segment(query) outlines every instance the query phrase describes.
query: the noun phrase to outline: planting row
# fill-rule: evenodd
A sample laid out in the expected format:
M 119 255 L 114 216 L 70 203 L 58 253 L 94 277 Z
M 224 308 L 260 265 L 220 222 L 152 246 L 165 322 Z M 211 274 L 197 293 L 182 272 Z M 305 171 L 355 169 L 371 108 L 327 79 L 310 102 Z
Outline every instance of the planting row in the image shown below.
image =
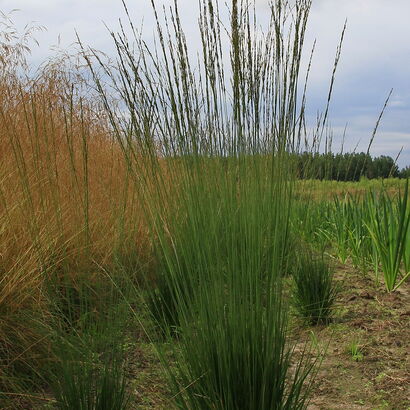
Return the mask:
M 358 268 L 365 274 L 371 269 L 374 273 L 376 282 L 379 283 L 381 274 L 384 280 L 384 284 L 388 292 L 396 290 L 410 275 L 410 201 L 407 182 L 402 189 L 394 193 L 389 193 L 384 190 L 369 191 L 364 194 L 348 194 L 343 198 L 336 195 L 332 201 L 324 201 L 312 202 L 308 208 L 304 203 L 295 204 L 296 222 L 295 228 L 302 232 L 307 240 L 323 250 L 331 248 L 331 252 L 344 264 L 349 258 L 354 266 Z

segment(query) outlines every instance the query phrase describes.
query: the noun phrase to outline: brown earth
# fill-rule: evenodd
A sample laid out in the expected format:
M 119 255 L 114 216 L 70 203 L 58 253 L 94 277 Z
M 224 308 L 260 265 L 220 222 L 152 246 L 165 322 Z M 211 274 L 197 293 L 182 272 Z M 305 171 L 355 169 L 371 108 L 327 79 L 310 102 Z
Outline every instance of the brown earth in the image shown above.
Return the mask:
M 410 282 L 406 283 L 394 293 L 388 294 L 382 286 L 375 286 L 374 281 L 351 268 L 339 267 L 336 278 L 344 285 L 339 300 L 339 308 L 333 323 L 326 327 L 312 329 L 319 341 L 325 344 L 328 340 L 327 352 L 317 378 L 317 387 L 313 394 L 309 410 L 358 409 L 379 409 L 406 410 L 410 409 Z M 352 343 L 356 343 L 360 354 L 353 358 L 350 347 Z

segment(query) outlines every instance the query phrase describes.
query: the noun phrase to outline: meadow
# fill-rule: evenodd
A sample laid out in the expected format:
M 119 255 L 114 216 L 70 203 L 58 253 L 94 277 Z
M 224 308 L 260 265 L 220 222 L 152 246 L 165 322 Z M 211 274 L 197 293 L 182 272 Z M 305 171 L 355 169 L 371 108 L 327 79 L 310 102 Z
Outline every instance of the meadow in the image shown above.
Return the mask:
M 133 38 L 123 32 L 111 34 L 118 53 L 115 65 L 81 43 L 78 56 L 56 56 L 31 74 L 26 60 L 31 31 L 18 35 L 11 26 L 2 25 L 0 91 L 0 407 L 6 409 L 226 409 L 409 409 L 410 390 L 408 342 L 410 335 L 410 203 L 407 179 L 392 179 L 351 182 L 297 180 L 294 156 L 306 138 L 304 74 L 300 66 L 311 1 L 298 0 L 294 9 L 282 0 L 272 3 L 270 22 L 264 33 L 259 30 L 251 7 L 232 1 L 229 27 L 222 27 L 217 2 L 200 1 L 199 27 L 202 41 L 198 61 L 192 61 L 176 7 L 165 17 L 156 9 L 158 47 L 152 52 L 129 20 Z M 327 106 L 310 136 L 312 153 L 326 140 Z M 336 71 L 341 46 L 334 61 Z

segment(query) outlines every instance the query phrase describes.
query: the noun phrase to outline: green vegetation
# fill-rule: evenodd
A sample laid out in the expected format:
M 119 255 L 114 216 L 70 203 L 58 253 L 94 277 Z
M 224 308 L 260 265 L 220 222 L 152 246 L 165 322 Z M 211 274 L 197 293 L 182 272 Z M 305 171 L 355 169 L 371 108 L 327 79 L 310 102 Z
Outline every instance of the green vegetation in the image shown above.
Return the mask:
M 354 340 L 349 344 L 348 348 L 348 352 L 351 356 L 352 360 L 358 362 L 362 361 L 364 356 L 362 350 L 362 348 L 359 342 L 360 341 Z
M 409 198 L 408 195 L 408 181 L 407 181 L 403 195 L 398 195 L 395 202 L 385 195 L 380 195 L 377 201 L 374 195 L 367 199 L 370 215 L 368 229 L 378 253 L 378 258 L 382 267 L 386 289 L 390 292 L 398 288 L 410 274 L 410 272 L 404 272 L 403 276 L 399 281 L 399 274 L 402 262 L 406 270 L 407 266 L 407 257 L 404 256 L 404 252 L 408 247 L 409 233 L 410 213 L 408 207 Z
M 334 304 L 338 293 L 338 289 L 333 280 L 333 273 L 328 265 L 322 257 L 315 255 L 311 252 L 305 250 L 298 254 L 296 262 L 292 274 L 294 280 L 293 293 L 293 302 L 300 317 L 309 324 L 314 325 L 321 323 L 328 323 L 331 319 L 333 315 Z
M 68 410 L 76 409 L 97 410 L 114 410 L 127 408 L 127 394 L 125 390 L 125 381 L 121 362 L 118 363 L 116 357 L 105 363 L 93 365 L 89 358 L 81 360 L 69 356 L 61 358 L 61 366 L 54 375 L 59 378 L 55 381 L 54 390 L 58 408 Z
M 337 256 L 341 263 L 346 263 L 350 259 L 355 267 L 366 273 L 370 267 L 374 269 L 376 282 L 379 282 L 379 272 L 382 271 L 386 290 L 390 292 L 398 288 L 409 277 L 408 268 L 409 227 L 410 221 L 408 186 L 406 181 L 403 192 L 400 190 L 394 194 L 388 194 L 386 190 L 369 191 L 363 196 L 359 194 L 349 194 L 342 198 L 335 196 L 332 201 L 317 202 L 312 204 L 304 215 L 298 214 L 297 218 L 303 217 L 296 226 L 305 225 L 305 240 L 319 242 L 322 249 L 331 246 L 333 253 Z M 323 217 L 317 217 L 321 213 Z
M 288 247 L 294 172 L 289 150 L 298 145 L 300 117 L 297 113 L 297 87 L 302 45 L 310 3 L 301 0 L 293 11 L 283 1 L 272 4 L 269 31 L 262 36 L 254 29 L 252 12 L 240 2 L 232 2 L 230 36 L 230 64 L 225 67 L 224 52 L 221 46 L 223 32 L 218 11 L 211 2 L 203 1 L 199 20 L 203 47 L 198 69 L 191 61 L 177 9 L 169 16 L 169 24 L 163 27 L 157 14 L 159 46 L 155 53 L 149 52 L 140 38 L 134 38 L 139 53 L 136 57 L 123 34 L 113 34 L 121 66 L 119 72 L 107 72 L 119 95 L 124 96 L 130 119 L 125 125 L 119 125 L 119 117 L 109 104 L 104 85 L 95 77 L 130 169 L 134 171 L 134 180 L 142 196 L 159 265 L 153 277 L 148 275 L 146 282 L 152 280 L 154 285 L 145 289 L 143 295 L 163 334 L 169 337 L 176 363 L 172 362 L 158 343 L 163 364 L 168 373 L 169 387 L 177 407 L 189 409 L 252 409 L 269 408 L 294 409 L 306 407 L 315 361 L 304 355 L 297 359 L 287 334 L 288 323 L 287 308 L 282 293 L 286 254 Z M 289 33 L 285 33 L 291 15 L 296 23 Z M 158 146 L 163 157 L 159 159 L 154 143 Z M 93 63 L 89 60 L 90 69 L 95 73 Z

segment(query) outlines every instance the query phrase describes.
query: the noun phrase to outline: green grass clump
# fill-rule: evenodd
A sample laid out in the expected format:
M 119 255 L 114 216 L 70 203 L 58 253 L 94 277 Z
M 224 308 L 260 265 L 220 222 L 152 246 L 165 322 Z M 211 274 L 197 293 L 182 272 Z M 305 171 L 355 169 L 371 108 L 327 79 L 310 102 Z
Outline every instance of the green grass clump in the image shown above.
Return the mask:
M 125 409 L 128 398 L 124 369 L 126 353 L 125 348 L 126 329 L 129 324 L 129 308 L 123 297 L 127 291 L 121 271 L 110 274 L 101 267 L 92 274 L 88 271 L 76 272 L 74 278 L 67 272 L 60 270 L 50 276 L 47 287 L 52 303 L 50 310 L 53 314 L 51 320 L 53 331 L 50 335 L 51 347 L 51 358 L 45 375 L 52 389 L 58 408 L 63 409 L 107 410 Z
M 362 349 L 362 345 L 357 339 L 353 339 L 348 346 L 347 350 L 351 357 L 353 361 L 359 362 L 363 360 L 364 356 Z
M 85 357 L 81 358 L 66 353 L 65 357 L 60 363 L 56 373 L 53 388 L 58 408 L 66 410 L 119 410 L 127 408 L 128 396 L 126 388 L 122 359 L 110 354 L 111 358 L 104 358 L 104 360 L 98 360 Z
M 129 398 L 129 394 L 126 389 L 127 385 L 125 377 L 125 322 L 123 318 L 127 310 L 118 308 L 116 312 L 112 312 L 105 319 L 101 317 L 93 322 L 90 318 L 78 328 L 72 327 L 68 335 L 64 328 L 62 332 L 57 332 L 53 340 L 53 355 L 56 359 L 50 363 L 49 370 L 50 374 L 49 378 L 56 403 L 58 408 L 68 410 L 76 409 L 97 410 L 108 410 L 125 409 Z
M 255 11 L 247 1 L 232 0 L 229 9 L 230 26 L 223 24 L 218 1 L 200 0 L 199 5 L 200 51 L 192 54 L 180 18 L 177 2 L 163 15 L 152 1 L 157 26 L 156 39 L 152 49 L 134 28 L 131 17 L 129 28 L 135 34 L 132 42 L 123 27 L 120 33 L 111 33 L 117 50 L 118 65 L 115 69 L 98 54 L 85 52 L 98 89 L 142 203 L 150 230 L 157 268 L 147 275 L 142 293 L 152 318 L 170 343 L 156 343 L 168 377 L 172 405 L 185 409 L 301 409 L 306 407 L 314 376 L 315 360 L 297 353 L 288 338 L 288 311 L 283 292 L 283 277 L 292 254 L 290 217 L 294 198 L 295 168 L 292 154 L 300 149 L 305 137 L 305 96 L 299 93 L 299 75 L 304 37 L 311 1 L 297 0 L 293 6 L 285 0 L 272 1 L 266 33 L 261 29 Z M 97 60 L 109 81 L 108 85 L 103 82 L 94 65 Z M 121 105 L 110 104 L 113 89 L 121 99 Z M 328 109 L 316 129 L 322 135 Z
M 308 324 L 315 325 L 322 323 L 328 323 L 331 319 L 333 315 L 335 301 L 338 293 L 338 287 L 334 282 L 333 273 L 329 265 L 323 258 L 305 250 L 298 255 L 293 271 L 293 278 L 294 282 L 293 291 L 293 303 L 298 313 Z

